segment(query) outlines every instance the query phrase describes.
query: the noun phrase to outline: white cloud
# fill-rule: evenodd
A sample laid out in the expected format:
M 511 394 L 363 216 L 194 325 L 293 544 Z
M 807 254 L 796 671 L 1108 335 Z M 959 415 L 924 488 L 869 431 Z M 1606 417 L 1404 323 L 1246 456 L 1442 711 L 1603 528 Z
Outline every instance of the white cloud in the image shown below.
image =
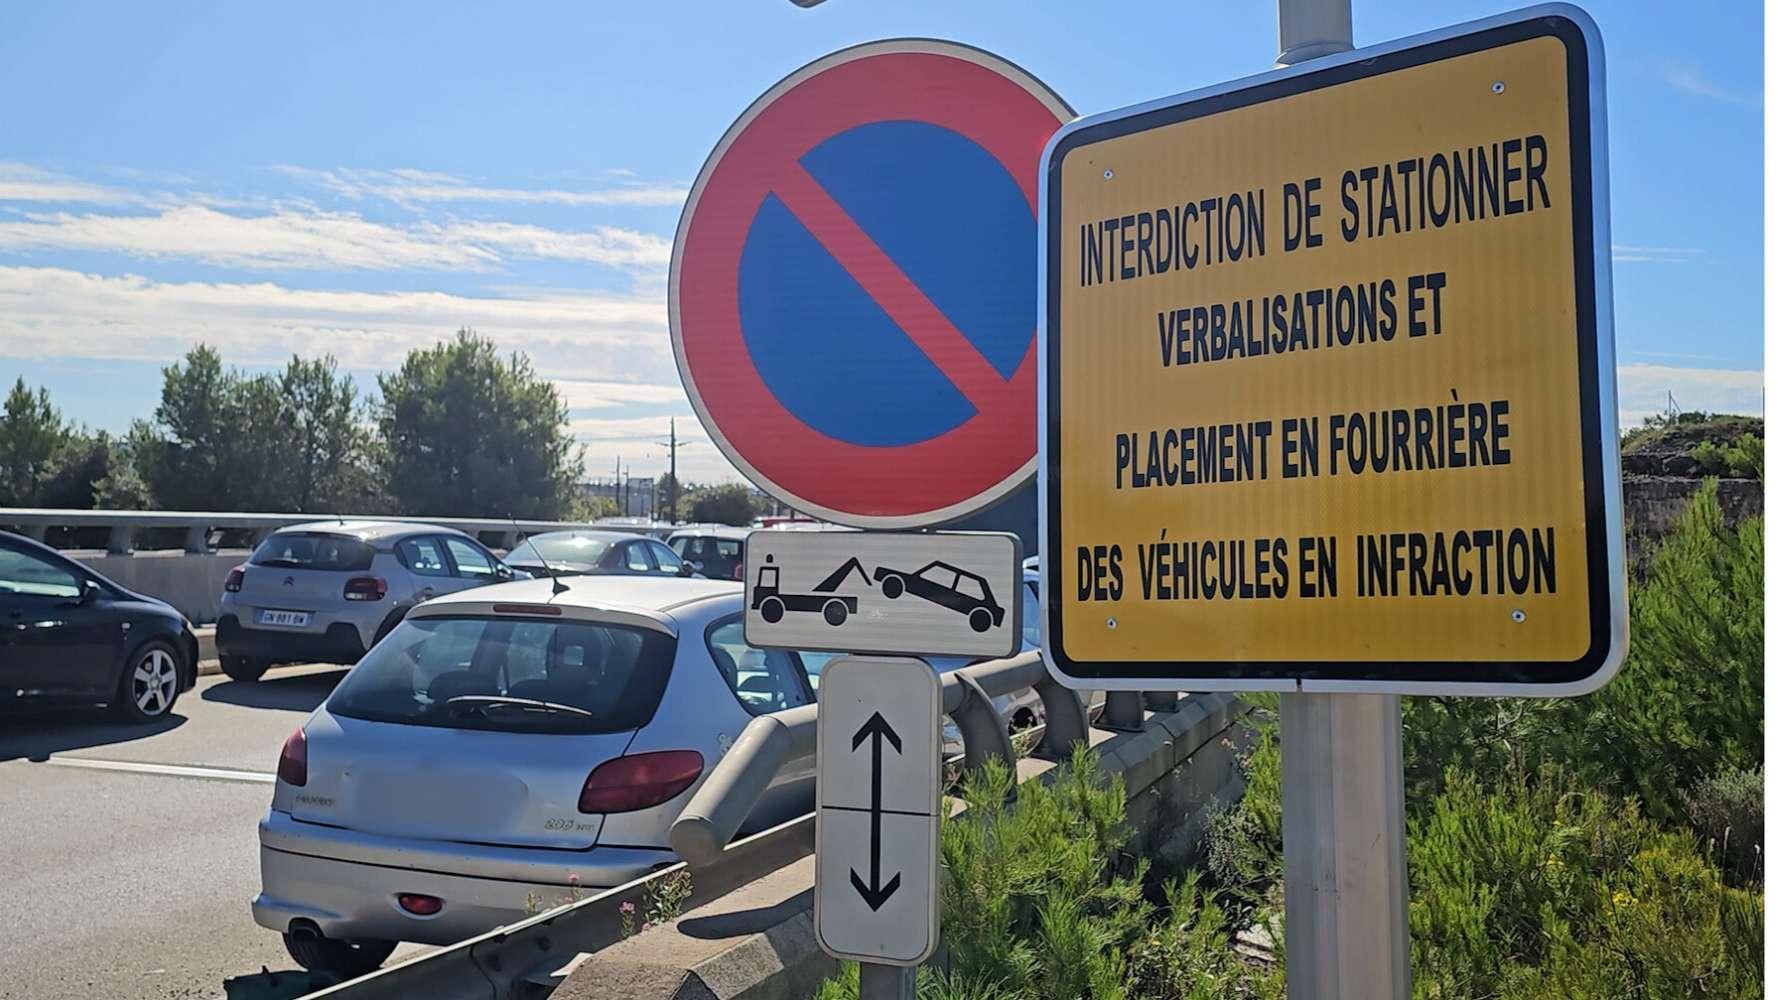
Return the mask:
M 353 213 L 317 211 L 283 206 L 262 214 L 236 214 L 207 204 L 185 203 L 162 209 L 157 214 L 27 213 L 21 221 L 0 221 L 0 251 L 91 250 L 154 259 L 192 259 L 222 266 L 246 269 L 407 270 L 486 271 L 510 259 L 551 259 L 583 261 L 607 266 L 664 270 L 670 258 L 671 242 L 654 234 L 607 226 L 576 232 L 502 222 L 422 223 L 400 226 L 371 222 Z
M 1689 263 L 1704 256 L 1705 250 L 1693 248 L 1628 245 L 1612 244 L 1612 260 L 1620 262 Z
M 1763 105 L 1759 93 L 1741 93 L 1720 86 L 1705 77 L 1701 69 L 1692 63 L 1669 61 L 1660 70 L 1662 79 L 1670 86 L 1684 93 L 1720 102 L 1755 108 Z
M 684 185 L 640 183 L 630 171 L 610 171 L 611 175 L 626 181 L 618 186 L 593 190 L 500 187 L 477 184 L 453 175 L 407 168 L 388 170 L 364 170 L 356 169 L 320 170 L 290 165 L 273 168 L 288 176 L 314 183 L 351 199 L 378 198 L 411 208 L 424 204 L 461 202 L 577 206 L 669 206 L 682 204 L 689 191 Z
M 1681 409 L 1740 414 L 1763 414 L 1764 372 L 1757 370 L 1698 368 L 1645 364 L 1629 364 L 1618 367 L 1618 400 L 1621 425 L 1625 427 L 1636 426 L 1646 417 L 1668 410 L 1668 392 Z
M 563 402 L 570 410 L 605 409 L 635 405 L 666 405 L 677 404 L 689 413 L 687 398 L 681 386 L 676 382 L 670 385 L 589 381 L 558 379 L 554 383 Z
M 0 201 L 31 202 L 99 203 L 108 204 L 132 202 L 137 199 L 128 192 L 71 178 L 20 163 L 0 162 Z
M 541 373 L 551 378 L 665 384 L 677 382 L 662 300 L 627 295 L 559 292 L 483 297 L 433 292 L 367 292 L 295 289 L 271 283 L 158 282 L 137 276 L 106 277 L 67 269 L 0 266 L 0 354 L 17 357 L 131 359 L 166 364 L 200 340 L 214 345 L 231 364 L 278 364 L 295 352 L 308 356 L 331 352 L 348 368 L 389 369 L 410 349 L 430 345 L 451 335 L 459 326 L 471 326 L 507 350 L 523 350 Z

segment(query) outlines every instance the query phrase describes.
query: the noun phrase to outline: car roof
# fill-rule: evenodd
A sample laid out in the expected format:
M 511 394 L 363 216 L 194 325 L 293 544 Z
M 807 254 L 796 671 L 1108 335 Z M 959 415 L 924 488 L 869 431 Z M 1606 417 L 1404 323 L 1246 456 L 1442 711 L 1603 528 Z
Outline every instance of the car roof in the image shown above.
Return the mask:
M 678 577 L 578 576 L 560 578 L 566 589 L 555 594 L 553 580 L 544 578 L 491 585 L 448 594 L 422 603 L 409 612 L 409 617 L 427 617 L 502 614 L 494 605 L 546 605 L 560 609 L 563 618 L 633 624 L 676 635 L 678 631 L 674 613 L 703 602 L 741 596 L 740 582 Z
M 745 540 L 753 529 L 717 524 L 684 526 L 674 530 L 668 540 L 683 537 L 714 537 L 724 539 Z
M 325 520 L 282 526 L 274 534 L 319 532 L 352 536 L 363 541 L 374 541 L 400 538 L 420 534 L 447 534 L 468 537 L 466 533 L 454 528 L 422 523 L 368 520 Z
M 649 536 L 631 532 L 603 529 L 581 529 L 577 528 L 535 533 L 527 535 L 525 540 L 540 538 L 548 539 L 573 537 L 614 542 L 645 539 Z

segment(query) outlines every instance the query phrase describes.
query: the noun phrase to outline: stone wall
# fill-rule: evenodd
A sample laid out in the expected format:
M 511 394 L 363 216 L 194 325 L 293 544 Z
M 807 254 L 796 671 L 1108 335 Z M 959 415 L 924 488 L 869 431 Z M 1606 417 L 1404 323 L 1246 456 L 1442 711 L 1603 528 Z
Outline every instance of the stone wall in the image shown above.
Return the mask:
M 1624 503 L 1629 562 L 1633 576 L 1640 573 L 1664 536 L 1669 532 L 1704 480 L 1690 477 L 1628 474 L 1624 478 Z M 1760 480 L 1740 479 L 1723 479 L 1718 481 L 1718 499 L 1723 509 L 1726 523 L 1733 528 L 1750 516 L 1763 516 L 1763 484 Z

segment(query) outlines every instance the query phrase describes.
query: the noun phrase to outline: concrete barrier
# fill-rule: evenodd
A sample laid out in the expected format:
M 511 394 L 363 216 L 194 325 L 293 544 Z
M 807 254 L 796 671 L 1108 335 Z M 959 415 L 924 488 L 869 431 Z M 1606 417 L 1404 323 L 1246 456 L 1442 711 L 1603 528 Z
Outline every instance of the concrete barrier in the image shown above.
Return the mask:
M 91 550 L 72 550 L 64 553 L 121 585 L 170 603 L 194 623 L 213 623 L 219 615 L 220 600 L 229 569 L 248 560 L 249 550 L 226 550 L 204 553 L 188 553 L 175 550 L 144 551 L 131 554 L 114 554 Z
M 839 964 L 820 951 L 813 934 L 814 857 L 805 858 L 688 912 L 672 922 L 646 930 L 578 960 L 551 994 L 553 1000 L 768 1000 L 810 997 L 822 980 L 836 972 Z M 1249 708 L 1233 696 L 1219 694 L 1185 697 L 1172 712 L 1149 713 L 1144 731 L 1120 734 L 1094 728 L 1089 740 L 1100 755 L 1101 768 L 1124 775 L 1129 803 L 1128 819 L 1145 854 L 1168 866 L 1196 861 L 1208 816 L 1216 804 L 1234 801 L 1244 787 L 1235 754 L 1247 744 L 1242 718 Z M 1019 780 L 1043 780 L 1057 765 L 1028 757 L 1019 762 Z

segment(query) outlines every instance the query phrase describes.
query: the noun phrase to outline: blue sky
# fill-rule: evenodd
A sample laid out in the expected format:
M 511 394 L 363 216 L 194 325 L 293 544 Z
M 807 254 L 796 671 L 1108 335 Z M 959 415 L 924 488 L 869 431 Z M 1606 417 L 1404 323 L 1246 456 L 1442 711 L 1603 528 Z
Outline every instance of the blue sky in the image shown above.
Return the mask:
M 685 474 L 694 480 L 734 476 L 694 421 L 677 382 L 665 329 L 665 271 L 682 198 L 712 145 L 751 99 L 796 67 L 845 44 L 909 34 L 981 45 L 1023 65 L 1086 115 L 1267 69 L 1277 44 L 1274 6 L 1246 0 L 1216 4 L 834 0 L 808 11 L 781 0 L 714 0 L 708 3 L 514 4 L 10 4 L 0 11 L 0 87 L 13 96 L 0 135 L 0 378 L 46 385 L 68 413 L 91 426 L 118 430 L 154 408 L 159 369 L 201 338 L 244 368 L 274 367 L 291 354 L 333 353 L 370 388 L 375 372 L 466 323 L 532 359 L 561 383 L 593 474 L 608 473 L 620 453 L 636 476 L 664 469 L 666 420 L 678 414 Z M 1606 39 L 1620 399 L 1627 422 L 1664 406 L 1669 390 L 1683 407 L 1757 413 L 1762 408 L 1762 15 L 1759 3 L 1698 3 L 1680 17 L 1669 3 L 1587 3 Z M 1360 46 L 1508 9 L 1511 4 L 1355 1 L 1355 30 Z

